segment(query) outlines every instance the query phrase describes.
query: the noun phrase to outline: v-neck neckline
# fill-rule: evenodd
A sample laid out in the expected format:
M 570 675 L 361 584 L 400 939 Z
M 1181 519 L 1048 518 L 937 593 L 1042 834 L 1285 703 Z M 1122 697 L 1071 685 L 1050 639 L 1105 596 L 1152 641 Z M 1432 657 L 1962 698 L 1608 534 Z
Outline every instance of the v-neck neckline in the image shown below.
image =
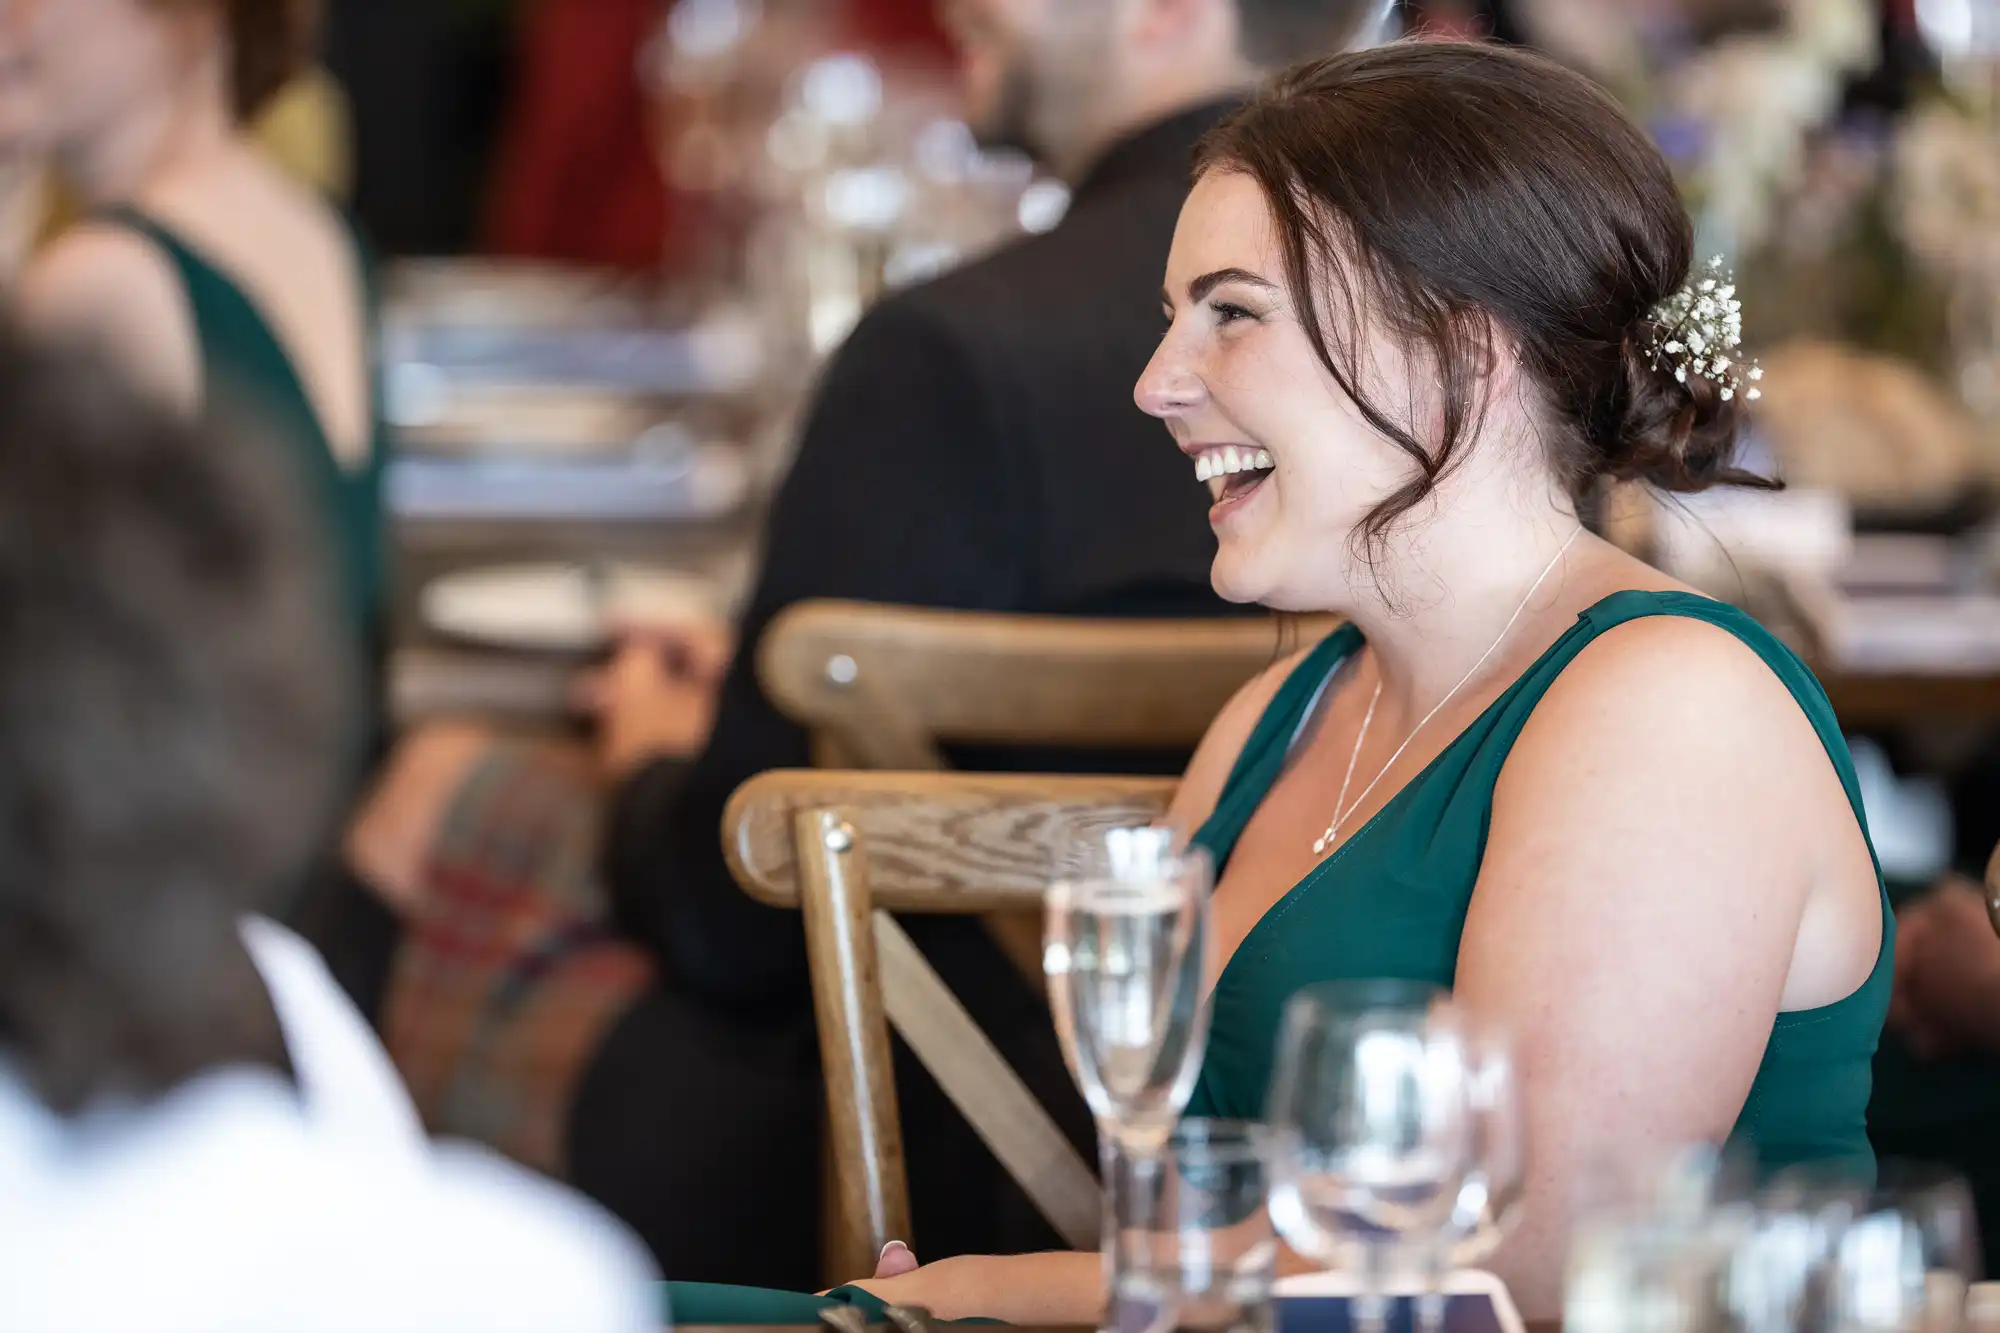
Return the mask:
M 375 461 L 376 443 L 371 431 L 360 443 L 351 461 L 336 446 L 322 414 L 322 406 L 310 391 L 300 366 L 273 323 L 234 276 L 198 244 L 151 214 L 129 207 L 117 209 L 212 274 L 217 286 L 237 308 L 283 378 L 283 387 L 298 399 L 321 452 L 339 476 L 346 479 L 366 474 Z M 367 310 L 363 308 L 364 337 L 369 337 Z
M 1210 995 L 1220 991 L 1248 947 L 1291 908 L 1358 844 L 1370 835 L 1455 752 L 1477 733 L 1481 733 L 1488 718 L 1510 701 L 1574 635 L 1587 626 L 1591 617 L 1620 598 L 1633 595 L 1694 598 L 1709 603 L 1716 599 L 1677 590 L 1621 589 L 1603 597 L 1578 613 L 1573 622 L 1452 738 L 1433 757 L 1384 801 L 1374 814 L 1322 858 L 1257 918 L 1220 969 Z M 1364 632 L 1350 621 L 1333 631 L 1326 644 L 1345 636 L 1350 642 L 1330 660 L 1301 724 L 1328 692 L 1333 676 L 1367 645 Z M 1299 742 L 1294 733 L 1278 761 L 1279 771 L 1253 798 L 1245 788 L 1243 798 L 1251 803 L 1230 843 L 1230 855 L 1214 868 L 1218 883 L 1255 811 L 1283 777 L 1283 764 Z M 1233 812 L 1234 802 L 1222 801 L 1194 837 L 1197 845 L 1212 846 L 1206 835 L 1225 812 Z

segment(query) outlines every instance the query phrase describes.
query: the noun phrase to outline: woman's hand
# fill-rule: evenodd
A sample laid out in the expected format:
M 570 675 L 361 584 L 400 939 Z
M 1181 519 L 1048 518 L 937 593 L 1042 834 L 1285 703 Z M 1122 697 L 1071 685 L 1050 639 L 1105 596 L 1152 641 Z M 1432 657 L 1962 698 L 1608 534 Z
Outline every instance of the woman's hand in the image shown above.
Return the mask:
M 1899 911 L 1895 958 L 1895 982 L 1889 1021 L 1917 1055 L 1931 1060 L 1969 1050 L 2000 1051 L 2000 939 L 1993 933 L 1980 888 L 1966 881 L 1953 880 Z
M 606 781 L 617 782 L 656 757 L 689 757 L 705 746 L 713 721 L 720 685 L 734 653 L 733 631 L 724 624 L 636 632 L 624 637 L 611 664 L 584 680 L 579 691 L 581 705 L 598 721 L 600 764 Z
M 1096 1253 L 1049 1253 L 1007 1256 L 958 1256 L 885 1276 L 885 1272 L 915 1261 L 906 1248 L 886 1248 L 876 1277 L 852 1284 L 891 1304 L 925 1307 L 941 1319 L 988 1318 L 1024 1325 L 1094 1325 L 1103 1309 L 1101 1260 Z

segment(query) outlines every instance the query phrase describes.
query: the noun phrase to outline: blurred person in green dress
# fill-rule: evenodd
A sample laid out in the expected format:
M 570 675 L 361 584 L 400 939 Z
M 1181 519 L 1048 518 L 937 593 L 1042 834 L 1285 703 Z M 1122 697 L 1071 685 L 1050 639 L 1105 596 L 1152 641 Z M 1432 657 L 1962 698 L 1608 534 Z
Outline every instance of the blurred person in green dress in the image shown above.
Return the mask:
M 337 558 L 337 599 L 357 644 L 373 655 L 382 607 L 384 426 L 377 402 L 369 265 L 356 238 L 325 198 L 278 167 L 253 136 L 252 122 L 306 65 L 316 15 L 308 0 L 12 0 L 0 13 L 0 126 L 15 151 L 46 159 L 77 200 L 77 219 L 32 256 L 17 284 L 16 301 L 28 326 L 46 336 L 91 345 L 160 401 L 193 418 L 229 408 L 252 413 L 311 488 Z

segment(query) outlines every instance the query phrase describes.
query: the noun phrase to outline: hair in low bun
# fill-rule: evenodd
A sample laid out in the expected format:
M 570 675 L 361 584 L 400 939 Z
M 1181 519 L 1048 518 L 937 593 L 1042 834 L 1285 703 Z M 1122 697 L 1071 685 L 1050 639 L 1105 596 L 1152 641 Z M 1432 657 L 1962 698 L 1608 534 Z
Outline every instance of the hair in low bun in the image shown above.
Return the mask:
M 1407 41 L 1309 62 L 1285 73 L 1204 141 L 1196 168 L 1240 172 L 1256 181 L 1270 207 L 1298 320 L 1319 359 L 1373 429 L 1410 458 L 1413 476 L 1364 520 L 1357 538 L 1369 548 L 1429 496 L 1480 429 L 1495 341 L 1509 344 L 1535 393 L 1550 469 L 1580 502 L 1605 478 L 1637 480 L 1680 492 L 1724 484 L 1770 485 L 1732 462 L 1743 395 L 1732 380 L 1696 373 L 1700 357 L 1661 357 L 1675 335 L 1660 317 L 1707 319 L 1691 305 L 1733 296 L 1704 272 L 1689 290 L 1694 234 L 1671 171 L 1656 147 L 1609 94 L 1576 72 L 1521 49 L 1457 42 Z M 1370 332 L 1393 336 L 1438 385 L 1441 423 L 1437 438 L 1419 438 L 1399 414 L 1371 402 L 1360 386 Z
M 1592 473 L 1620 481 L 1639 481 L 1670 492 L 1698 492 L 1721 484 L 1773 488 L 1777 483 L 1734 465 L 1743 404 L 1741 397 L 1725 398 L 1722 384 L 1703 376 L 1691 376 L 1683 384 L 1651 349 L 1653 338 L 1650 319 L 1640 331 L 1627 336 L 1623 345 L 1624 394 L 1614 427 L 1595 442 L 1598 456 Z

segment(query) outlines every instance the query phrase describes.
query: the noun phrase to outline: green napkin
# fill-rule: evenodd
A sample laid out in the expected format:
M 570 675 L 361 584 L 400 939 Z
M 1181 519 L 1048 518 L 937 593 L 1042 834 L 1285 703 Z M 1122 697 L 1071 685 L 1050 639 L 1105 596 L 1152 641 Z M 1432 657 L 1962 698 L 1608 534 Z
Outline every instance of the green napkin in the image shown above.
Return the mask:
M 860 1308 L 872 1323 L 883 1321 L 886 1303 L 862 1289 L 848 1286 L 833 1289 L 825 1296 L 750 1287 L 684 1282 L 661 1283 L 664 1312 L 675 1325 L 816 1325 L 820 1311 L 841 1304 Z

